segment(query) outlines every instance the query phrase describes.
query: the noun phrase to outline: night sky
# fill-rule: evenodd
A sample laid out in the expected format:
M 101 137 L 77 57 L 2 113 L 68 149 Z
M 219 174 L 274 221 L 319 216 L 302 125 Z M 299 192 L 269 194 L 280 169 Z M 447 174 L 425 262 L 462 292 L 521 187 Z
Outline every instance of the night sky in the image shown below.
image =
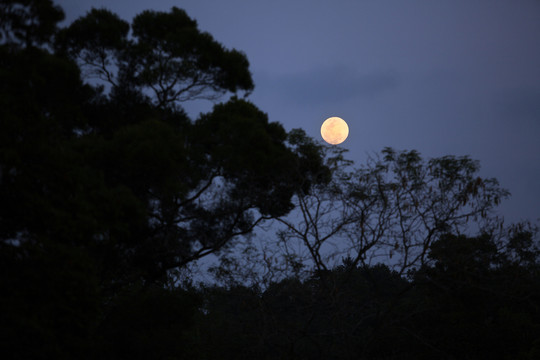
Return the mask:
M 350 151 L 348 156 L 358 164 L 387 145 L 398 150 L 416 149 L 426 158 L 447 155 L 467 155 L 480 161 L 482 177 L 496 177 L 513 195 L 499 207 L 507 221 L 537 220 L 540 214 L 540 0 L 392 1 L 356 0 L 352 1 L 276 0 L 271 1 L 223 0 L 204 1 L 198 0 L 56 0 L 66 13 L 66 25 L 93 7 L 106 7 L 127 20 L 146 9 L 169 11 L 172 5 L 186 10 L 189 16 L 197 20 L 200 29 L 211 34 L 227 48 L 235 48 L 247 54 L 256 87 L 249 99 L 270 116 L 270 120 L 282 123 L 286 129 L 303 128 L 310 136 L 320 139 L 319 127 L 328 116 L 340 116 L 349 123 L 350 137 L 341 145 Z M 186 107 L 193 118 L 211 109 L 212 103 L 201 102 Z

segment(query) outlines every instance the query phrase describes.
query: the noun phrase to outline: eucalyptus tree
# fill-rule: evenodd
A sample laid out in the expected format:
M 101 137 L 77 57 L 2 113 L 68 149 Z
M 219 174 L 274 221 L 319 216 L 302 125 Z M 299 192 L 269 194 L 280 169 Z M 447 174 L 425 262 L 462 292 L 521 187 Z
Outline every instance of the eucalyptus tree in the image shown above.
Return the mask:
M 263 220 L 284 215 L 294 207 L 290 200 L 300 181 L 323 165 L 315 154 L 299 152 L 289 146 L 285 129 L 247 100 L 236 97 L 242 92 L 246 95 L 254 88 L 247 58 L 242 52 L 227 49 L 202 30 L 183 10 L 175 8 L 168 12 L 144 11 L 128 23 L 106 9 L 92 10 L 63 29 L 56 28 L 64 13 L 49 0 L 8 0 L 0 3 L 0 233 L 2 328 L 2 348 L 17 358 L 120 358 L 130 356 L 193 357 L 190 329 L 197 311 L 197 300 L 190 301 L 179 289 L 166 288 L 171 270 L 184 268 L 188 263 L 229 246 L 235 238 L 249 233 Z M 217 100 L 222 95 L 233 96 L 196 119 L 190 119 L 182 108 L 185 101 L 202 98 Z M 160 340 L 150 337 L 159 333 L 168 335 Z
M 59 53 L 64 53 L 79 64 L 86 75 L 103 81 L 114 88 L 129 87 L 143 91 L 148 90 L 153 96 L 154 104 L 160 107 L 173 107 L 179 103 L 196 99 L 217 99 L 226 93 L 242 90 L 248 93 L 254 88 L 246 55 L 239 51 L 226 49 L 209 34 L 198 29 L 197 22 L 189 17 L 184 10 L 174 7 L 169 12 L 145 11 L 135 16 L 131 24 L 106 9 L 93 9 L 57 34 L 55 45 Z
M 236 50 L 229 50 L 197 27 L 197 23 L 181 9 L 173 8 L 168 12 L 144 11 L 129 23 L 106 9 L 93 9 L 63 29 L 57 30 L 55 25 L 62 18 L 60 10 L 51 3 L 19 0 L 3 4 L 4 14 L 11 21 L 2 24 L 3 36 L 10 39 L 2 47 L 2 139 L 1 162 L 2 240 L 7 243 L 51 241 L 86 247 L 99 263 L 103 276 L 116 286 L 137 279 L 151 282 L 166 279 L 168 271 L 226 247 L 235 238 L 249 233 L 263 220 L 284 215 L 292 209 L 291 198 L 299 182 L 312 169 L 302 163 L 317 163 L 316 154 L 300 154 L 287 144 L 287 132 L 249 101 L 235 96 L 242 90 L 246 96 L 254 88 L 246 55 Z M 186 101 L 203 98 L 216 100 L 225 94 L 234 95 L 197 119 L 189 119 L 182 107 Z M 38 28 L 48 29 L 47 35 L 32 41 Z
M 447 233 L 458 234 L 491 231 L 496 221 L 495 208 L 509 193 L 500 187 L 496 179 L 478 177 L 479 163 L 467 157 L 446 156 L 424 160 L 417 151 L 397 151 L 386 147 L 380 156 L 368 159 L 367 163 L 353 169 L 343 156 L 343 151 L 320 144 L 320 149 L 325 155 L 327 167 L 333 169 L 331 181 L 327 183 L 315 183 L 306 191 L 299 189 L 293 199 L 297 212 L 290 216 L 277 219 L 283 228 L 278 234 L 283 249 L 294 249 L 293 244 L 300 245 L 300 255 L 310 260 L 317 270 L 328 270 L 338 264 L 335 259 L 346 258 L 355 266 L 359 264 L 370 265 L 379 262 L 386 262 L 401 274 L 425 264 L 432 243 Z

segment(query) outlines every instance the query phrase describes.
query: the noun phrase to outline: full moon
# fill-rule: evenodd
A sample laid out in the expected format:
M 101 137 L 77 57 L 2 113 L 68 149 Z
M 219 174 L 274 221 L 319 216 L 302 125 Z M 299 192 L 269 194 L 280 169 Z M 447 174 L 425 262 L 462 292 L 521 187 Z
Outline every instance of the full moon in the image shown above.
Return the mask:
M 347 123 L 342 119 L 338 117 L 330 117 L 324 121 L 321 127 L 321 135 L 324 140 L 328 143 L 334 145 L 340 144 L 345 141 L 348 136 L 349 130 Z

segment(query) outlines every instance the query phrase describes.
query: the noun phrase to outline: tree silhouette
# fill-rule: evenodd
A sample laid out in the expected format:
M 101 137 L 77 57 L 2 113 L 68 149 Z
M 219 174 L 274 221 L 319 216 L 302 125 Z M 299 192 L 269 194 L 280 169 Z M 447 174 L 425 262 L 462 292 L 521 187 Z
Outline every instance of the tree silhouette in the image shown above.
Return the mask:
M 279 234 L 280 241 L 285 244 L 296 242 L 306 249 L 307 256 L 318 270 L 327 270 L 335 265 L 331 259 L 349 257 L 354 265 L 380 262 L 382 258 L 393 265 L 401 275 L 425 263 L 432 243 L 447 233 L 460 234 L 467 233 L 474 224 L 481 228 L 493 227 L 493 210 L 509 193 L 500 187 L 496 179 L 484 179 L 478 176 L 479 164 L 467 157 L 448 156 L 424 160 L 417 151 L 396 151 L 388 147 L 382 151 L 381 157 L 369 160 L 365 166 L 355 169 L 343 156 L 343 151 L 321 146 L 320 151 L 324 153 L 327 168 L 332 170 L 332 180 L 328 183 L 314 183 L 307 189 L 299 188 L 293 199 L 300 215 L 277 218 L 284 228 Z
M 227 50 L 207 33 L 198 30 L 196 21 L 190 18 L 183 10 L 173 7 L 169 13 L 149 11 L 145 11 L 135 17 L 131 25 L 106 9 L 94 9 L 57 34 L 56 48 L 78 62 L 87 73 L 105 81 L 114 87 L 125 87 L 151 90 L 154 96 L 154 103 L 161 108 L 174 106 L 179 102 L 202 98 L 207 99 L 217 99 L 227 91 L 234 92 L 238 90 L 251 91 L 254 86 L 248 68 L 249 64 L 245 55 L 235 50 Z M 127 36 L 131 27 L 131 37 Z
M 353 259 L 346 258 L 341 265 L 329 270 L 316 272 L 306 280 L 287 278 L 274 283 L 262 291 L 254 287 L 208 288 L 203 291 L 206 302 L 204 320 L 198 323 L 202 332 L 213 334 L 206 346 L 217 352 L 209 358 L 249 358 L 255 356 L 271 359 L 283 358 L 388 359 L 415 359 L 452 358 L 475 359 L 489 357 L 501 359 L 533 359 L 538 355 L 539 323 L 538 298 L 540 294 L 538 266 L 539 260 L 537 246 L 529 242 L 535 236 L 534 229 L 521 229 L 502 237 L 485 234 L 475 237 L 449 235 L 443 236 L 432 244 L 428 262 L 406 278 L 382 264 L 372 265 L 355 265 Z M 530 244 L 523 250 L 530 255 L 521 258 L 510 250 L 516 241 Z M 532 253 L 536 254 L 532 263 L 528 259 Z
M 54 6 L 52 0 L 3 0 L 0 4 L 0 40 L 4 43 L 12 44 L 15 43 L 23 44 L 27 47 L 37 45 L 42 45 L 48 43 L 57 30 L 57 23 L 64 19 L 64 14 L 62 9 L 57 6 Z
M 183 11 L 173 8 L 170 13 L 145 12 L 135 18 L 132 25 L 134 40 L 127 38 L 128 24 L 106 10 L 94 10 L 59 32 L 55 42 L 56 54 L 34 47 L 4 47 L 4 123 L 5 149 L 4 172 L 12 175 L 4 190 L 6 204 L 3 218 L 6 225 L 4 239 L 22 241 L 46 233 L 49 240 L 87 246 L 97 253 L 101 262 L 108 252 L 103 273 L 112 274 L 115 284 L 120 277 L 153 281 L 165 277 L 167 271 L 220 249 L 236 236 L 248 233 L 263 219 L 283 215 L 291 209 L 290 199 L 297 182 L 292 170 L 304 161 L 286 143 L 287 135 L 280 124 L 268 122 L 267 116 L 247 101 L 234 98 L 192 123 L 181 108 L 181 101 L 208 94 L 213 97 L 227 91 L 253 88 L 245 55 L 225 49 L 205 33 L 201 33 Z M 79 60 L 81 66 L 91 66 L 112 83 L 107 95 L 98 87 L 86 84 L 80 79 L 77 67 L 71 60 Z M 145 94 L 145 88 L 154 89 L 155 102 Z M 108 65 L 116 67 L 114 76 Z M 133 63 L 145 65 L 132 68 Z
M 2 31 L 0 83 L 0 204 L 0 236 L 6 268 L 2 276 L 4 309 L 9 315 L 3 340 L 15 357 L 67 358 L 135 356 L 130 342 L 118 334 L 124 332 L 150 338 L 154 330 L 141 330 L 154 317 L 160 339 L 166 335 L 165 327 L 170 327 L 170 338 L 185 339 L 182 346 L 163 340 L 160 356 L 188 356 L 187 346 L 195 305 L 180 305 L 184 296 L 169 292 L 170 271 L 228 246 L 234 238 L 250 233 L 260 221 L 285 214 L 293 208 L 290 199 L 303 176 L 302 164 L 311 159 L 299 155 L 287 142 L 287 133 L 280 124 L 269 122 L 267 116 L 249 101 L 233 97 L 194 121 L 182 110 L 182 101 L 203 97 L 215 99 L 220 95 L 254 88 L 245 55 L 235 50 L 228 50 L 197 28 L 196 23 L 181 10 L 174 8 L 168 13 L 145 11 L 128 24 L 107 10 L 93 10 L 65 29 L 55 30 L 63 12 L 51 2 L 21 1 L 2 2 Z M 160 346 L 147 338 L 135 352 L 144 357 Z M 164 313 L 149 314 L 128 322 L 134 312 L 160 307 Z M 81 261 L 88 266 L 68 277 L 70 264 Z M 88 302 L 79 302 L 85 285 L 91 286 Z M 67 318 L 79 322 L 75 330 L 64 325 Z M 97 74 L 108 82 L 107 87 L 91 78 Z M 21 341 L 29 336 L 36 342 L 32 348 Z M 125 309 L 120 305 L 132 302 L 133 310 Z M 41 293 L 31 291 L 47 286 Z M 163 290 L 149 291 L 154 286 Z M 168 310 L 172 317 L 165 321 Z

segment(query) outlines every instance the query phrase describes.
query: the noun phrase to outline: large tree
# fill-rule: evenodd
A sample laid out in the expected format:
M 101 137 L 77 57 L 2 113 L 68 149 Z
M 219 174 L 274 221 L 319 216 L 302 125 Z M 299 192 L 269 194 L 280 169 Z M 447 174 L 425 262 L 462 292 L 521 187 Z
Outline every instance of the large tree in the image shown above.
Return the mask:
M 292 207 L 290 199 L 299 180 L 298 165 L 306 160 L 287 146 L 287 134 L 280 124 L 269 122 L 267 116 L 248 101 L 234 97 L 192 122 L 182 109 L 182 101 L 200 97 L 214 98 L 227 92 L 250 91 L 253 87 L 246 57 L 238 51 L 226 49 L 208 34 L 200 31 L 183 10 L 173 8 L 169 13 L 146 11 L 135 17 L 131 25 L 107 10 L 93 10 L 55 34 L 54 53 L 32 44 L 14 41 L 3 47 L 2 82 L 2 134 L 3 138 L 2 159 L 2 236 L 4 241 L 53 241 L 89 247 L 103 264 L 104 272 L 118 280 L 118 276 L 155 280 L 166 275 L 167 271 L 220 249 L 236 236 L 249 233 L 260 221 L 287 213 Z M 91 78 L 97 74 L 109 82 L 107 90 Z M 14 20 L 12 28 L 5 30 L 24 37 Z M 28 7 L 32 10 L 33 3 L 19 2 L 17 9 Z M 40 16 L 34 16 L 32 23 L 46 22 Z M 60 19 L 52 16 L 47 22 Z
M 0 249 L 2 257 L 1 303 L 3 315 L 2 340 L 8 351 L 22 358 L 108 358 L 145 356 L 159 349 L 162 357 L 187 356 L 188 333 L 197 302 L 180 292 L 165 290 L 171 269 L 180 269 L 190 262 L 229 246 L 235 238 L 249 233 L 263 220 L 286 214 L 293 206 L 290 200 L 304 173 L 314 168 L 302 165 L 308 162 L 323 167 L 316 154 L 302 154 L 289 145 L 287 132 L 249 101 L 233 96 L 197 119 L 189 119 L 182 107 L 184 101 L 201 97 L 216 99 L 221 95 L 252 91 L 253 85 L 246 56 L 235 50 L 228 50 L 203 31 L 182 10 L 174 8 L 169 12 L 143 12 L 129 24 L 107 10 L 93 10 L 60 31 L 55 27 L 64 14 L 49 1 L 14 0 L 2 2 L 0 60 Z M 164 321 L 156 331 L 172 331 L 160 346 L 148 337 L 157 332 L 148 329 L 145 315 L 126 323 L 134 314 L 157 308 L 155 315 Z M 170 339 L 185 339 L 179 346 Z
M 319 147 L 325 155 L 326 168 L 333 169 L 329 183 L 312 183 L 308 189 L 299 188 L 292 199 L 298 212 L 276 219 L 283 227 L 278 234 L 281 245 L 293 250 L 298 243 L 301 250 L 296 252 L 297 257 L 304 257 L 319 270 L 328 270 L 344 257 L 350 258 L 354 265 L 384 262 L 391 264 L 401 275 L 427 262 L 431 244 L 446 234 L 468 234 L 492 230 L 497 220 L 493 210 L 509 193 L 493 178 L 483 178 L 478 175 L 479 163 L 467 157 L 446 156 L 424 160 L 417 151 L 397 151 L 391 148 L 385 148 L 380 156 L 368 160 L 367 164 L 354 168 L 344 157 L 343 151 L 327 147 Z

